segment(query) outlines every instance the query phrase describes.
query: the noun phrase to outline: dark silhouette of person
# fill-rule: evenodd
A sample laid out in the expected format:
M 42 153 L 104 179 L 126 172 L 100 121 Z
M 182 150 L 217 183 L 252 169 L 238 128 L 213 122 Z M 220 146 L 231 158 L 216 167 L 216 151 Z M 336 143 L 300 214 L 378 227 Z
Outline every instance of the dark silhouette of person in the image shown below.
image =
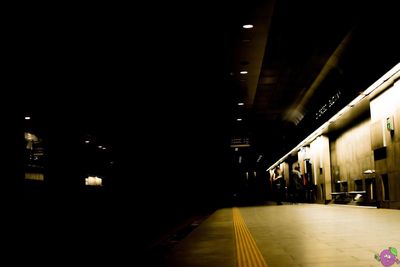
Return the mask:
M 292 171 L 292 180 L 294 184 L 293 188 L 294 192 L 294 201 L 296 202 L 300 202 L 304 201 L 304 188 L 302 175 L 300 171 L 300 167 L 296 165 Z
M 274 197 L 277 204 L 277 205 L 281 205 L 284 203 L 282 203 L 284 196 L 285 185 L 285 181 L 283 176 L 282 171 L 278 165 L 275 169 L 271 178 L 272 185 Z

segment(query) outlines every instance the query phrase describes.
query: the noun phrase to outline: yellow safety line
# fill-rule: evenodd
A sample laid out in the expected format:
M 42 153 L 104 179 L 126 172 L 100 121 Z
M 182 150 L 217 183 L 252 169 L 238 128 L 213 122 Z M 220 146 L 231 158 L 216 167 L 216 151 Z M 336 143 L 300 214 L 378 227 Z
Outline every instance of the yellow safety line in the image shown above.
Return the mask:
M 237 259 L 237 267 L 268 267 L 252 236 L 243 218 L 240 213 L 239 209 L 236 207 L 232 208 L 236 247 Z

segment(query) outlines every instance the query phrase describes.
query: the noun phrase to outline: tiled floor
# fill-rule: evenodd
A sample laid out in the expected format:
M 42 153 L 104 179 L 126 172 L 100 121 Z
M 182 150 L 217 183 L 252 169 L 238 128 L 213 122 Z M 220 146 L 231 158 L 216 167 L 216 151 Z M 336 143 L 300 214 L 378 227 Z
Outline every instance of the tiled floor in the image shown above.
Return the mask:
M 374 255 L 389 247 L 394 247 L 400 251 L 400 210 L 379 209 L 353 206 L 308 204 L 295 205 L 244 207 L 238 208 L 260 251 L 269 267 L 278 266 L 384 266 L 374 259 Z M 230 267 L 237 266 L 234 227 L 231 207 L 217 211 L 183 240 L 176 245 L 162 263 L 161 266 L 208 266 Z

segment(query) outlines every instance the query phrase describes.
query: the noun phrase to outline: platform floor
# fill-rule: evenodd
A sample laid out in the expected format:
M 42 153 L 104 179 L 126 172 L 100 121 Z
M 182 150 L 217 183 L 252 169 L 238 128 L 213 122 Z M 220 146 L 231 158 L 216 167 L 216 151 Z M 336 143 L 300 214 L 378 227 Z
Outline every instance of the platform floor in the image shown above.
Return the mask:
M 227 208 L 218 210 L 205 220 L 182 240 L 176 243 L 159 263 L 160 266 L 179 267 L 184 266 L 203 267 L 217 266 L 221 267 L 268 266 L 299 266 L 303 267 L 340 266 L 384 266 L 374 256 L 391 247 L 400 251 L 400 210 L 380 209 L 368 207 L 337 205 L 303 204 L 294 205 L 270 205 L 249 207 Z

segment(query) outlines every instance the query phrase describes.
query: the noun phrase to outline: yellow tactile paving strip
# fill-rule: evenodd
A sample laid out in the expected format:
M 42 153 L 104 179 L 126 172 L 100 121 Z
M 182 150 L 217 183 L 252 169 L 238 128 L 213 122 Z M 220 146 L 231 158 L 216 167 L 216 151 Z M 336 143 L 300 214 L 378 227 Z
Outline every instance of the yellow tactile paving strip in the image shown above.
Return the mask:
M 250 232 L 238 208 L 232 208 L 233 216 L 233 220 L 235 236 L 236 249 L 237 261 L 237 267 L 268 267 Z

